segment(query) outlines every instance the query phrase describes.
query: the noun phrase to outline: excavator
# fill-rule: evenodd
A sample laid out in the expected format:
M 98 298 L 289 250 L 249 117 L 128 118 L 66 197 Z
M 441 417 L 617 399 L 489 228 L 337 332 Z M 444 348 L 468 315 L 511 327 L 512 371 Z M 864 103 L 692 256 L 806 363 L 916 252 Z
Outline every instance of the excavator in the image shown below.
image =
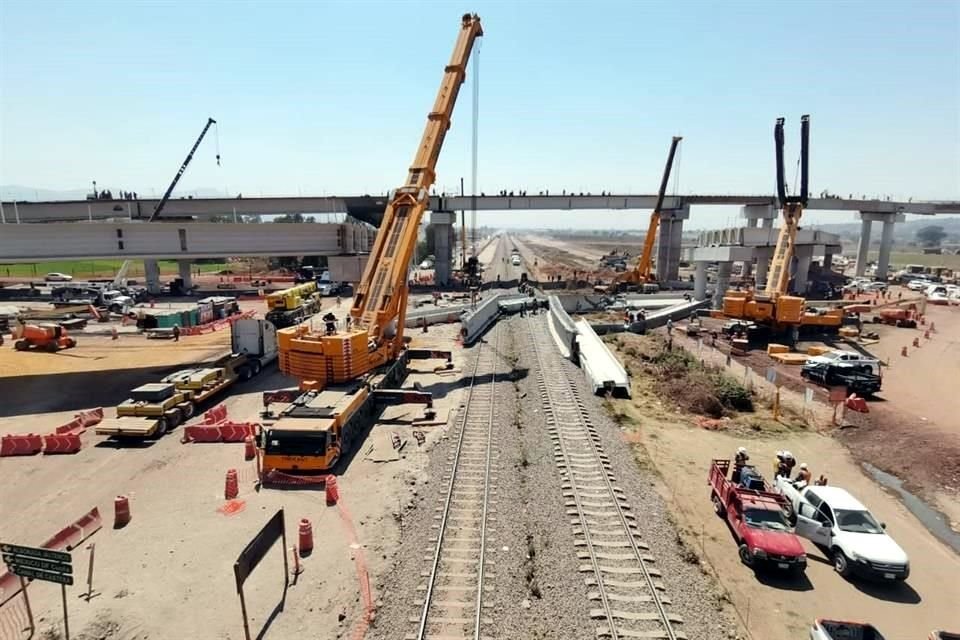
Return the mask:
M 644 247 L 635 267 L 632 271 L 626 271 L 616 276 L 609 287 L 602 287 L 603 293 L 616 292 L 645 285 L 655 285 L 658 281 L 652 270 L 652 258 L 654 245 L 656 241 L 660 224 L 661 212 L 670 175 L 676 151 L 682 137 L 673 136 L 658 194 L 656 203 L 651 215 L 644 243 Z
M 728 290 L 723 299 L 723 314 L 729 317 L 751 321 L 776 333 L 785 333 L 795 342 L 802 326 L 813 326 L 821 328 L 839 328 L 843 322 L 844 310 L 839 308 L 821 309 L 806 309 L 806 299 L 801 296 L 789 295 L 790 268 L 795 252 L 796 240 L 800 219 L 808 201 L 809 133 L 809 115 L 802 115 L 801 121 L 800 187 L 798 195 L 787 195 L 784 166 L 784 118 L 777 118 L 774 130 L 776 161 L 777 194 L 782 207 L 783 222 L 769 268 L 764 291 L 745 290 Z
M 450 62 L 445 68 L 441 85 L 404 185 L 391 194 L 379 232 L 356 290 L 346 329 L 336 331 L 336 323 L 325 318 L 327 330 L 319 333 L 306 324 L 278 330 L 279 365 L 282 372 L 300 379 L 299 395 L 285 392 L 264 393 L 265 416 L 276 416 L 276 421 L 264 427 L 260 444 L 262 454 L 261 477 L 269 483 L 271 473 L 296 474 L 322 473 L 330 469 L 382 405 L 414 402 L 433 407 L 429 393 L 393 389 L 403 378 L 408 360 L 445 357 L 449 367 L 450 353 L 408 350 L 404 340 L 404 325 L 408 296 L 408 268 L 417 240 L 420 223 L 429 202 L 429 191 L 435 180 L 435 168 L 476 38 L 484 35 L 478 15 L 464 14 Z M 272 413 L 270 404 L 287 403 L 278 415 Z

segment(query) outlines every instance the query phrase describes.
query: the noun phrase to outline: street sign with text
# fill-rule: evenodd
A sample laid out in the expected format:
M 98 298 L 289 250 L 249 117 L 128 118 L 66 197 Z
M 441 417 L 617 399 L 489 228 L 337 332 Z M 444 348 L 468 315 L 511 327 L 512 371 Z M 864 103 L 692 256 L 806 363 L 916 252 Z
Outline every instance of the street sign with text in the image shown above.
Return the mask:
M 14 575 L 67 585 L 73 585 L 72 570 L 72 559 L 71 554 L 61 551 L 2 543 L 0 549 L 3 561 Z

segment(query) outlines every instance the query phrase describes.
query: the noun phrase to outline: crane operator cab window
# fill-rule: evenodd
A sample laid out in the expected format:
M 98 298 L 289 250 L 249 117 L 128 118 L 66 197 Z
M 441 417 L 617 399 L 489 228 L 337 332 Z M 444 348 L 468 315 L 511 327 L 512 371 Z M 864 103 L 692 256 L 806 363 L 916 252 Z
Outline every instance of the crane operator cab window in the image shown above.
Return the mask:
M 328 432 L 276 431 L 272 430 L 266 433 L 264 451 L 265 455 L 303 456 L 316 457 L 326 456 Z

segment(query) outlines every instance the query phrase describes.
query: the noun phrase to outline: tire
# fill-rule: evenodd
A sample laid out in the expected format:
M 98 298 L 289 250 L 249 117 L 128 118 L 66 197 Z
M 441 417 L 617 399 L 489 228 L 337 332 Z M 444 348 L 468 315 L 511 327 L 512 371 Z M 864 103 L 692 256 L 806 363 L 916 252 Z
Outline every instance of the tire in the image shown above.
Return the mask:
M 59 348 L 58 343 L 51 341 L 44 345 L 44 349 L 48 352 L 53 353 L 57 352 Z
M 67 338 L 66 343 L 66 348 L 72 348 L 76 346 L 76 340 L 72 338 Z
M 180 404 L 179 407 L 183 417 L 183 421 L 186 421 L 193 417 L 195 410 L 193 403 L 188 401 Z
M 182 419 L 182 412 L 178 409 L 174 409 L 170 414 L 168 421 L 168 429 L 174 429 L 181 423 Z
M 14 343 L 15 350 L 20 351 L 25 351 L 29 349 L 29 343 L 25 340 L 19 340 Z
M 258 361 L 254 361 L 252 365 L 252 370 L 251 377 L 258 375 L 262 369 L 262 364 Z
M 850 561 L 840 549 L 836 548 L 833 551 L 833 565 L 836 572 L 843 577 L 848 577 L 851 573 Z
M 739 556 L 742 563 L 747 566 L 753 568 L 753 558 L 747 545 L 742 543 L 739 547 Z
M 158 424 L 157 429 L 154 433 L 153 438 L 159 438 L 163 436 L 167 431 L 168 427 L 166 418 L 162 417 L 158 419 Z
M 711 497 L 714 506 L 714 510 L 717 516 L 722 518 L 724 515 L 724 509 L 722 504 L 717 494 L 713 493 Z
M 238 376 L 241 381 L 247 381 L 251 379 L 252 375 L 251 370 L 245 366 L 238 369 L 237 372 Z

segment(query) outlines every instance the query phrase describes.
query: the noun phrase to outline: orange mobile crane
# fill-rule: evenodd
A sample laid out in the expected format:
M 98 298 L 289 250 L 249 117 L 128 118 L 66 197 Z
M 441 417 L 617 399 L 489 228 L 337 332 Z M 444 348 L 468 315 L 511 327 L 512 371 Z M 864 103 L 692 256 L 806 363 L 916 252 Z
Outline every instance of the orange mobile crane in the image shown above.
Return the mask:
M 264 402 L 268 416 L 270 402 L 290 400 L 275 422 L 262 430 L 263 472 L 322 472 L 330 469 L 373 415 L 378 404 L 420 402 L 432 407 L 429 393 L 388 390 L 405 376 L 407 359 L 446 356 L 449 363 L 450 353 L 418 352 L 404 348 L 404 325 L 408 296 L 408 268 L 417 239 L 422 216 L 429 203 L 429 191 L 435 180 L 435 168 L 475 40 L 483 34 L 479 16 L 467 14 L 463 18 L 450 62 L 445 68 L 440 88 L 405 184 L 392 193 L 360 284 L 355 291 L 348 330 L 318 333 L 303 325 L 278 331 L 280 370 L 299 379 L 302 393 L 293 399 L 289 393 L 264 393 Z
M 677 147 L 683 137 L 673 136 L 655 206 L 651 214 L 647 232 L 645 237 L 643 250 L 634 270 L 621 273 L 615 277 L 609 288 L 603 288 L 603 292 L 614 292 L 633 287 L 656 283 L 657 279 L 652 270 L 652 258 L 654 245 L 656 241 L 660 224 L 661 212 Z
M 805 297 L 789 295 L 790 266 L 795 253 L 796 238 L 800 220 L 808 199 L 809 133 L 809 115 L 802 115 L 801 122 L 800 188 L 798 195 L 788 196 L 786 192 L 783 151 L 784 141 L 784 118 L 777 118 L 774 133 L 775 142 L 777 191 L 782 208 L 783 221 L 768 272 L 768 278 L 763 292 L 728 290 L 723 299 L 723 312 L 726 316 L 753 321 L 779 332 L 788 332 L 795 341 L 802 326 L 817 326 L 825 328 L 836 328 L 842 324 L 844 313 L 842 309 L 834 309 L 807 311 Z

